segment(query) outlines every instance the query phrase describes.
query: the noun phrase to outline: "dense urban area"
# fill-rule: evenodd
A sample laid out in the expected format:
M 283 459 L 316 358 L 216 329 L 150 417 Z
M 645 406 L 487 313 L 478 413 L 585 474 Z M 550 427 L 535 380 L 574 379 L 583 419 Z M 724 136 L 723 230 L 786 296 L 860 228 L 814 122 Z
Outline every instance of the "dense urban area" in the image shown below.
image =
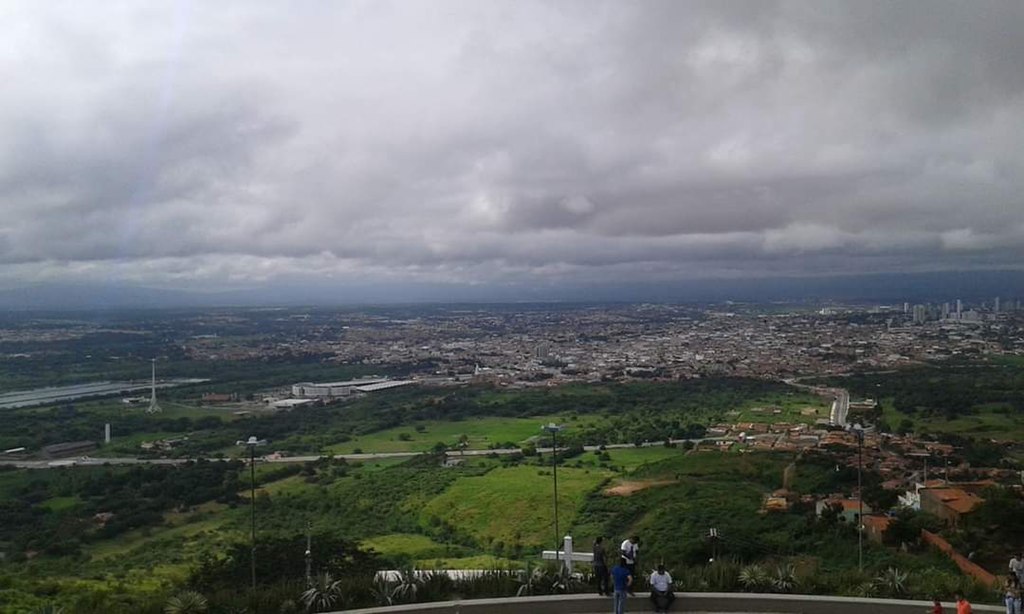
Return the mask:
M 159 611 L 193 600 L 211 611 L 314 611 L 445 598 L 589 590 L 585 555 L 568 577 L 542 555 L 568 533 L 584 553 L 597 536 L 641 535 L 644 565 L 666 562 L 681 588 L 947 598 L 956 589 L 990 602 L 1009 558 L 1023 547 L 1024 315 L 1018 300 L 993 299 L 929 304 L 540 304 L 288 309 L 149 310 L 76 313 L 11 312 L 0 316 L 0 607 L 27 611 L 60 605 L 76 612 Z M 554 471 L 558 471 L 558 528 L 552 511 Z

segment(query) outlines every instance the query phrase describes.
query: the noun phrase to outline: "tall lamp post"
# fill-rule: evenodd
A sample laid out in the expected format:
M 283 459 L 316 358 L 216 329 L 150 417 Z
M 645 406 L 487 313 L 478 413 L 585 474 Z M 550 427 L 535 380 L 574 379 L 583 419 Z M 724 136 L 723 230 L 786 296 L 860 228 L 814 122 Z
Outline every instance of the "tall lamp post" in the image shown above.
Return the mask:
M 555 549 L 555 555 L 556 565 L 559 560 L 559 547 L 561 540 L 558 525 L 558 505 L 557 482 L 557 433 L 565 428 L 561 425 L 557 425 L 552 422 L 546 425 L 542 426 L 542 430 L 551 434 L 552 438 L 552 458 L 553 480 L 554 529 L 556 538 Z
M 857 532 L 858 530 L 858 562 L 859 570 L 863 572 L 863 504 L 862 481 L 862 475 L 864 432 L 862 425 L 858 423 L 851 427 L 857 438 L 858 444 L 858 502 L 859 508 Z
M 246 446 L 249 450 L 250 458 L 251 496 L 250 498 L 251 510 L 251 588 L 254 595 L 256 588 L 256 532 L 255 509 L 255 448 L 266 444 L 266 440 L 261 440 L 254 436 L 250 436 L 246 441 L 237 441 L 236 445 Z

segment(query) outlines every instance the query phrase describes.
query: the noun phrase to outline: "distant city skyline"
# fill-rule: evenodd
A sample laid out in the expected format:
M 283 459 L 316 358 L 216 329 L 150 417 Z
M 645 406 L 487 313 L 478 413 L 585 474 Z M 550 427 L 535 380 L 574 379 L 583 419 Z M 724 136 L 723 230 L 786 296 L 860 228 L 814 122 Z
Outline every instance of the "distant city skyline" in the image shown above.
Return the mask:
M 645 2 L 466 0 L 308 4 L 180 1 L 62 5 L 17 0 L 0 6 L 0 63 L 5 75 L 0 127 L 0 290 L 80 287 L 83 300 L 100 300 L 115 287 L 237 293 L 246 302 L 292 302 L 303 295 L 326 301 L 674 299 L 740 296 L 853 296 L 847 281 L 858 275 L 913 274 L 919 279 L 958 280 L 962 270 L 1001 277 L 1000 283 L 974 280 L 976 295 L 1017 298 L 1024 264 L 1024 45 L 1024 3 L 998 0 L 978 5 L 942 0 L 816 2 Z M 869 284 L 861 296 L 900 297 Z M 969 295 L 950 286 L 940 300 Z M 777 292 L 764 279 L 785 279 Z

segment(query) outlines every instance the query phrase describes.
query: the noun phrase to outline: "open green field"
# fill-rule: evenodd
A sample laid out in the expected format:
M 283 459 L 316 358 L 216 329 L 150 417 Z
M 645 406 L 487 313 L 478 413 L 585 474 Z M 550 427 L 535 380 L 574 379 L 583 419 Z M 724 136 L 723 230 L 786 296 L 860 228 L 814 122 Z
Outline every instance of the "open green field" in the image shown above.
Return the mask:
M 432 420 L 415 422 L 405 426 L 388 429 L 365 435 L 355 437 L 350 441 L 328 447 L 329 452 L 335 454 L 353 453 L 357 449 L 363 452 L 422 452 L 430 450 L 439 442 L 454 448 L 463 434 L 467 437 L 467 449 L 485 449 L 510 443 L 517 447 L 529 440 L 542 435 L 541 426 L 549 422 L 564 423 L 566 418 L 549 414 L 527 418 L 491 417 L 480 417 L 456 422 Z M 579 417 L 572 425 L 577 426 L 596 423 L 601 417 Z
M 1001 405 L 991 406 L 981 405 L 975 406 L 972 413 L 959 415 L 953 418 L 942 416 L 925 416 L 908 414 L 897 410 L 893 405 L 892 399 L 882 399 L 882 418 L 892 428 L 901 428 L 909 423 L 911 431 L 918 433 L 931 433 L 935 434 L 946 433 L 979 438 L 990 438 L 999 441 L 1019 442 L 1024 440 L 1024 414 L 1014 411 L 1009 411 L 1007 407 Z
M 428 527 L 435 518 L 463 530 L 481 543 L 491 547 L 497 542 L 507 545 L 520 544 L 531 549 L 552 541 L 552 477 L 549 470 L 534 466 L 517 466 L 494 470 L 482 476 L 461 478 L 443 493 L 426 504 L 420 514 L 424 522 Z M 612 472 L 570 468 L 561 468 L 558 472 L 559 528 L 568 532 L 578 509 L 588 493 L 613 476 Z
M 730 421 L 737 422 L 770 423 L 802 423 L 813 424 L 815 420 L 829 417 L 830 403 L 821 397 L 798 391 L 788 394 L 775 394 L 767 395 L 762 399 L 745 403 L 743 408 L 734 413 L 730 412 L 728 417 Z

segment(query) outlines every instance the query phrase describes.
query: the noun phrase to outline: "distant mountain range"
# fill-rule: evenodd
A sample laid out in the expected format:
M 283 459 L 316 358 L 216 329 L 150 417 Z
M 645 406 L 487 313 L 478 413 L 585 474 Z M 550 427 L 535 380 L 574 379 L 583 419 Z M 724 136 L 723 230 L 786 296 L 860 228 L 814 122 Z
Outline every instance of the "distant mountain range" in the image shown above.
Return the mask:
M 411 284 L 302 284 L 274 285 L 219 291 L 166 289 L 114 284 L 41 284 L 0 291 L 0 310 L 74 310 L 243 306 L 288 306 L 474 302 L 501 303 L 553 301 L 578 302 L 719 302 L 729 300 L 749 302 L 820 302 L 835 301 L 902 302 L 951 301 L 957 299 L 990 301 L 998 295 L 1005 301 L 1024 298 L 1024 271 L 972 271 L 960 272 L 855 275 L 851 276 L 694 280 L 659 283 L 640 282 L 593 285 L 539 285 L 535 286 Z

